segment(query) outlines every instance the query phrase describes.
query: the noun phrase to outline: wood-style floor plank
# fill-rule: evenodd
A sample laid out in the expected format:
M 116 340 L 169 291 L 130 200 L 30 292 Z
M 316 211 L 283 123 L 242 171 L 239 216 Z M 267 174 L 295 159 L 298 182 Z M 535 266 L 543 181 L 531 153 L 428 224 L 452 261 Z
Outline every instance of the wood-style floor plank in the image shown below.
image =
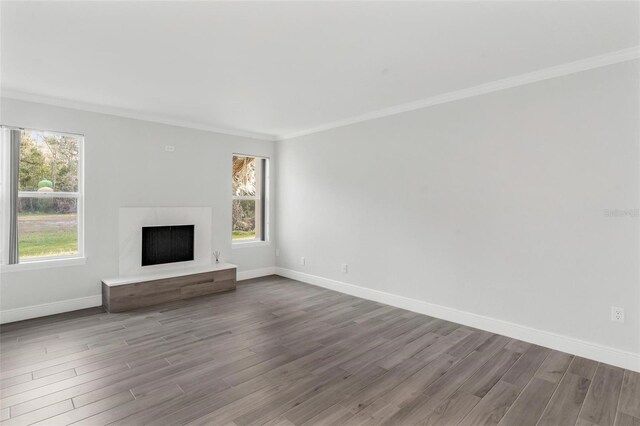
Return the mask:
M 471 411 L 459 424 L 464 426 L 479 425 L 497 425 L 517 398 L 519 393 L 518 387 L 505 381 L 499 381 L 489 392 Z
M 556 391 L 550 401 L 538 424 L 542 426 L 552 426 L 576 423 L 580 410 L 584 402 L 591 380 L 576 374 L 571 373 L 567 373 L 561 381 Z
M 534 377 L 527 385 L 505 414 L 498 424 L 501 425 L 509 425 L 518 424 L 522 426 L 535 426 L 547 405 L 555 390 L 557 385 L 546 380 Z
M 623 413 L 636 418 L 640 419 L 640 373 L 625 370 L 618 410 Z
M 0 423 L 10 425 L 34 424 L 139 425 L 356 425 L 395 424 L 528 426 L 533 425 L 640 425 L 640 374 L 513 339 L 282 278 L 273 276 L 241 283 L 235 291 L 117 314 L 92 309 L 4 325 L 0 331 Z
M 559 383 L 573 359 L 573 355 L 556 351 L 552 351 L 544 361 L 534 376 L 556 384 Z
M 597 425 L 614 423 L 616 413 L 624 375 L 624 370 L 619 368 L 600 364 L 596 371 L 579 415 L 579 420 Z

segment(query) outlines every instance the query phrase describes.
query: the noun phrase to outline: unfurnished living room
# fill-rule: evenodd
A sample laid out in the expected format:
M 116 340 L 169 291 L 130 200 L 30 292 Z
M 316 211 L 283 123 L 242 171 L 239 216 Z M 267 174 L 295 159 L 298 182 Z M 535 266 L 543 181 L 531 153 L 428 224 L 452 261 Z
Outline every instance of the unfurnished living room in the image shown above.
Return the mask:
M 244 425 L 640 426 L 640 1 L 14 1 L 0 0 L 0 425 Z

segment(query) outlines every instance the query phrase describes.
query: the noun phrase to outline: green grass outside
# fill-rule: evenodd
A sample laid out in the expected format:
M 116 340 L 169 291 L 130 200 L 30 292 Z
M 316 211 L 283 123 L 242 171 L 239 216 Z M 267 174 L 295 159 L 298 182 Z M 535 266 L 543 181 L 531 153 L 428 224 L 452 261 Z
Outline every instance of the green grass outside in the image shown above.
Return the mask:
M 232 240 L 255 239 L 255 231 L 241 231 L 235 230 L 233 231 L 232 232 Z
M 27 258 L 47 256 L 57 256 L 77 253 L 78 248 L 77 241 L 77 218 L 76 214 L 20 214 L 18 219 L 19 225 L 19 258 Z

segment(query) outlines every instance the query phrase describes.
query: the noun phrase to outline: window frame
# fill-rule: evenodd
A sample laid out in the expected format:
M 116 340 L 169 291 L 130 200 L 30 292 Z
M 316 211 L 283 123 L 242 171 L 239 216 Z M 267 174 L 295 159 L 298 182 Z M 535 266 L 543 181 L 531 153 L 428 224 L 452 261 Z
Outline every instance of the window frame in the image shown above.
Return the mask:
M 3 272 L 7 272 L 31 269 L 40 269 L 59 266 L 68 266 L 86 264 L 85 246 L 84 191 L 84 152 L 85 138 L 83 134 L 50 130 L 44 130 L 26 127 L 8 126 L 2 125 L 0 130 L 14 130 L 44 133 L 73 137 L 78 139 L 78 187 L 76 192 L 55 192 L 17 191 L 18 198 L 37 198 L 41 199 L 62 198 L 76 198 L 77 232 L 77 240 L 78 248 L 77 253 L 65 255 L 41 256 L 24 259 L 18 258 L 18 263 L 9 264 L 9 238 L 8 231 L 10 227 L 10 205 L 12 201 L 9 196 L 11 188 L 9 145 L 3 141 L 2 156 L 3 173 L 1 179 L 4 204 L 0 207 L 2 211 L 2 236 L 0 268 Z
M 261 160 L 265 160 L 263 170 L 262 182 L 260 195 L 250 196 L 237 196 L 232 193 L 231 202 L 238 200 L 253 200 L 257 203 L 261 203 L 262 211 L 262 218 L 263 226 L 262 233 L 263 239 L 254 238 L 250 239 L 234 240 L 232 235 L 233 229 L 230 235 L 233 250 L 234 248 L 244 248 L 268 245 L 270 244 L 270 238 L 269 234 L 270 224 L 269 205 L 270 171 L 270 157 L 252 154 L 233 153 L 231 157 L 231 162 L 233 165 L 233 157 L 248 157 Z

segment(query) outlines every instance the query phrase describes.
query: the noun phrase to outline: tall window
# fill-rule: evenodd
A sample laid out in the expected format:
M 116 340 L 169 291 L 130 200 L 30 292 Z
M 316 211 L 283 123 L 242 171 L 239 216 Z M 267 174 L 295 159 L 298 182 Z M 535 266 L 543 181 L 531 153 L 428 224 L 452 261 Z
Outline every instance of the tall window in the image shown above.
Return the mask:
M 82 215 L 82 156 L 83 136 L 40 131 L 9 128 L 2 128 L 2 137 L 4 152 L 8 159 L 5 163 L 7 171 L 3 179 L 6 183 L 5 191 L 8 195 L 4 215 L 8 232 L 8 241 L 3 244 L 7 249 L 7 255 L 3 255 L 3 263 L 13 264 L 83 256 Z
M 237 243 L 264 241 L 268 240 L 267 190 L 268 170 L 268 159 L 258 157 L 239 155 L 234 155 L 232 163 L 232 242 Z

